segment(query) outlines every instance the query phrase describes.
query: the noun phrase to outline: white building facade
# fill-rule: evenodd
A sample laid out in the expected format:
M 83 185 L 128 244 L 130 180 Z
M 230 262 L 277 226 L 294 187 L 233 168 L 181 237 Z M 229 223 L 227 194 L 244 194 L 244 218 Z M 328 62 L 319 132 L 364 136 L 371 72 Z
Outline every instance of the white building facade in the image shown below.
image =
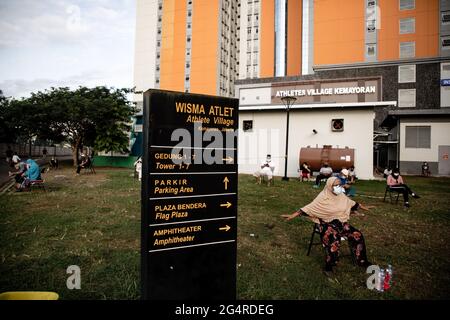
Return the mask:
M 360 179 L 373 179 L 373 147 L 375 107 L 388 106 L 395 106 L 397 102 L 387 102 L 379 101 L 381 96 L 381 79 L 377 78 L 360 79 L 284 82 L 273 82 L 237 84 L 236 89 L 237 96 L 240 100 L 239 127 L 239 167 L 240 173 L 253 174 L 257 169 L 259 165 L 270 153 L 275 164 L 275 175 L 283 176 L 285 171 L 285 158 L 287 118 L 287 109 L 281 98 L 286 95 L 293 96 L 297 99 L 289 109 L 289 119 L 287 177 L 298 177 L 300 154 L 302 148 L 318 148 L 329 147 L 337 149 L 354 149 L 354 159 L 347 157 L 348 167 L 353 164 Z M 337 130 L 332 125 L 337 119 L 344 125 Z M 339 172 L 342 167 L 335 167 L 334 171 Z

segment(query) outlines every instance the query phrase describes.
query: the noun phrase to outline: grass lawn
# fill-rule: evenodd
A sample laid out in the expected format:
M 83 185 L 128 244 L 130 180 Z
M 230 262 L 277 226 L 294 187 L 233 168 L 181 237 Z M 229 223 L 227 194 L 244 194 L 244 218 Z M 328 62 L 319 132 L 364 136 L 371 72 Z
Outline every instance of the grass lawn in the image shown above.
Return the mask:
M 394 268 L 394 286 L 391 291 L 380 294 L 366 289 L 366 271 L 351 264 L 346 242 L 342 247 L 343 258 L 330 279 L 322 274 L 324 255 L 320 246 L 314 246 L 308 258 L 306 252 L 312 229 L 312 221 L 302 218 L 287 222 L 280 218 L 281 214 L 290 213 L 312 200 L 319 191 L 311 187 L 311 183 L 301 183 L 292 179 L 286 183 L 279 180 L 271 187 L 256 185 L 251 176 L 241 175 L 239 180 L 238 245 L 238 299 L 448 299 L 450 295 L 450 233 L 450 179 L 406 177 L 406 182 L 423 197 L 419 200 L 411 199 L 412 208 L 403 210 L 401 199 L 398 205 L 382 202 L 384 183 L 376 181 L 358 181 L 356 201 L 377 206 L 363 217 L 353 217 L 351 223 L 365 234 L 369 259 L 383 267 L 392 264 Z M 7 194 L 0 197 L 0 292 L 16 290 L 41 290 L 58 292 L 61 299 L 139 299 L 140 237 L 140 183 L 133 179 L 131 170 L 95 168 L 98 174 L 75 176 L 73 169 L 66 167 L 61 170 L 49 172 L 45 176 L 50 192 L 38 191 Z M 78 265 L 81 269 L 81 290 L 68 290 L 66 286 L 66 270 L 69 265 Z

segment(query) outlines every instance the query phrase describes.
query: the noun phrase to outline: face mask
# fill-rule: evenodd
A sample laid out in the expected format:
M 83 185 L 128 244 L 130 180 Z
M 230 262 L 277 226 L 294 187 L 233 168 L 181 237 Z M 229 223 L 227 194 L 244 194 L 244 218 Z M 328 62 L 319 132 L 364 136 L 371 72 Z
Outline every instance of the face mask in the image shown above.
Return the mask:
M 337 186 L 333 186 L 333 193 L 337 195 L 342 194 L 340 193 L 344 193 L 344 189 L 339 185 L 335 185 Z
M 394 177 L 398 177 L 399 175 L 400 174 L 397 173 L 393 174 Z

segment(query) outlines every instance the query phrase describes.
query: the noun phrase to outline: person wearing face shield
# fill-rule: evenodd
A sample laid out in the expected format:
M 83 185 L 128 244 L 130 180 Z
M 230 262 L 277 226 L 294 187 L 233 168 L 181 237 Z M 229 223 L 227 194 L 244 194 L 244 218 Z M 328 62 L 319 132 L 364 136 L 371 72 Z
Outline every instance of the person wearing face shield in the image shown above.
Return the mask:
M 431 174 L 430 168 L 428 163 L 427 162 L 423 162 L 422 167 L 422 175 L 425 176 L 430 176 Z
M 325 187 L 313 201 L 292 214 L 288 215 L 282 215 L 287 221 L 304 215 L 319 225 L 320 234 L 321 240 L 326 252 L 325 265 L 325 273 L 331 272 L 333 267 L 337 265 L 339 258 L 339 252 L 341 237 L 347 238 L 353 254 L 356 259 L 357 264 L 365 268 L 371 265 L 367 258 L 365 242 L 362 232 L 349 224 L 350 214 L 357 215 L 364 215 L 357 212 L 358 209 L 369 211 L 368 210 L 373 207 L 363 205 L 354 201 L 346 196 L 339 178 L 333 176 L 327 180 Z
M 404 205 L 407 209 L 408 208 L 410 207 L 409 200 L 409 195 L 410 195 L 414 198 L 420 198 L 417 194 L 412 191 L 404 182 L 404 180 L 400 174 L 398 168 L 397 168 L 393 170 L 392 174 L 388 176 L 387 180 L 387 184 L 389 187 L 390 191 L 398 192 L 402 194 L 403 196 L 404 201 Z
M 269 153 L 266 158 L 266 161 L 261 164 L 260 168 L 257 172 L 253 173 L 257 183 L 260 184 L 262 183 L 262 179 L 265 175 L 267 178 L 267 185 L 269 186 L 272 184 L 273 180 L 273 175 L 275 168 L 275 166 L 271 159 L 271 155 Z
M 353 182 L 350 181 L 350 171 L 345 168 L 341 170 L 338 176 L 338 177 L 340 180 L 341 184 L 340 186 L 344 189 L 344 193 L 348 196 L 351 197 L 355 196 L 355 189 L 356 188 L 352 187 Z

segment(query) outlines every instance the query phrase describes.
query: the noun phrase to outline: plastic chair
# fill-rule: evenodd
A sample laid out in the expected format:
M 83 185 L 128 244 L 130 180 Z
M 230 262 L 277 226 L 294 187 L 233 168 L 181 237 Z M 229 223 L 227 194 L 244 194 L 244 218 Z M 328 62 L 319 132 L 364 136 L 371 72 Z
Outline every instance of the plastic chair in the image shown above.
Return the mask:
M 41 179 L 37 180 L 30 180 L 30 190 L 33 190 L 34 187 L 36 187 L 39 189 L 43 189 L 44 192 L 46 192 L 45 183 L 45 179 L 43 178 L 43 174 L 46 173 L 48 168 L 46 167 L 41 167 L 40 169 L 41 175 Z
M 84 172 L 89 174 L 91 173 L 96 174 L 95 169 L 93 165 L 94 160 L 92 158 L 89 164 L 90 165 L 84 168 L 85 169 Z
M 269 182 L 268 176 L 266 175 L 261 175 L 260 180 L 261 178 L 261 184 L 268 184 Z M 274 186 L 274 180 L 275 180 L 273 176 L 272 175 L 272 179 L 270 181 L 270 185 L 273 186 Z
M 313 230 L 310 241 L 307 253 L 307 256 L 309 256 L 313 245 L 322 245 L 322 243 L 321 241 L 316 243 L 314 243 L 314 238 L 316 234 L 320 237 L 320 230 L 319 226 L 321 226 L 317 223 L 316 222 L 313 226 Z M 352 263 L 356 265 L 356 259 L 350 247 L 349 246 L 351 261 L 352 259 Z M 347 239 L 346 237 L 341 237 L 341 242 L 344 241 L 348 240 Z
M 0 294 L 0 300 L 57 300 L 59 299 L 59 295 L 57 293 L 53 292 L 48 292 L 28 291 L 24 291 L 22 292 L 5 292 Z
M 386 198 L 388 193 L 389 195 L 391 205 L 393 202 L 393 198 L 392 194 L 393 192 L 397 193 L 397 198 L 396 196 L 395 204 L 397 204 L 399 199 L 400 193 L 399 191 L 393 190 L 387 185 L 386 186 L 385 193 L 384 195 L 383 202 L 386 202 Z
M 43 189 L 44 192 L 46 192 L 45 184 L 45 180 L 41 179 L 43 180 L 31 180 L 30 183 L 30 190 L 31 190 L 35 187 L 40 188 L 38 189 Z

